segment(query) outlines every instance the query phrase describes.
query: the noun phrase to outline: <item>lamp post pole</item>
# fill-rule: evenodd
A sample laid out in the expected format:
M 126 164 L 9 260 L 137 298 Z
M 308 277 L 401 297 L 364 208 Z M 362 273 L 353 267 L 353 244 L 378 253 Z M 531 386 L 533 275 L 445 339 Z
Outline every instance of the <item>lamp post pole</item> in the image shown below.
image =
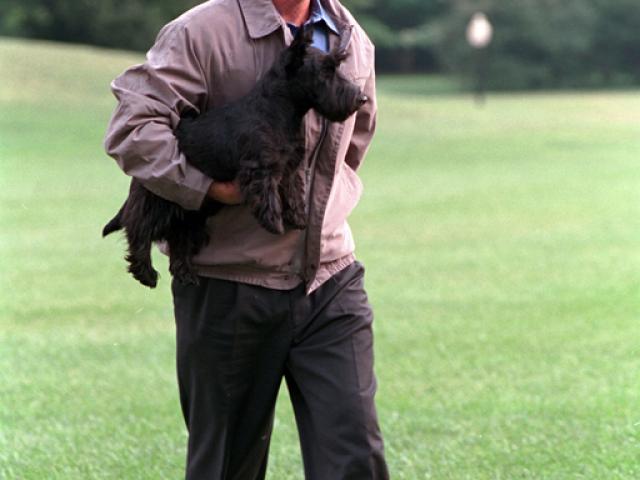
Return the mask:
M 474 67 L 476 100 L 479 104 L 483 104 L 485 99 L 485 86 L 486 66 L 487 60 L 486 51 L 493 38 L 493 27 L 485 14 L 481 12 L 477 12 L 472 17 L 467 26 L 466 35 L 468 43 L 474 50 L 474 59 L 475 63 Z

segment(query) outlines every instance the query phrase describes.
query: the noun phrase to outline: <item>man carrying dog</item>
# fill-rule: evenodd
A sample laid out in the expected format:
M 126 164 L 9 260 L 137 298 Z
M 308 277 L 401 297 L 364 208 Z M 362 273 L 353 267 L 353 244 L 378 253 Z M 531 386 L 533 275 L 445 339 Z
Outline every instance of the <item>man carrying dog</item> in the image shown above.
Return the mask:
M 264 479 L 276 398 L 283 376 L 287 383 L 299 431 L 306 478 L 312 480 L 376 480 L 389 478 L 374 403 L 376 384 L 373 368 L 372 312 L 363 286 L 364 268 L 354 259 L 354 243 L 346 219 L 358 201 L 362 188 L 357 172 L 374 133 L 376 113 L 373 45 L 346 9 L 336 0 L 213 0 L 194 8 L 163 28 L 143 65 L 132 67 L 114 81 L 111 87 L 119 102 L 106 134 L 105 147 L 126 173 L 136 178 L 150 191 L 193 211 L 212 199 L 227 205 L 209 220 L 210 243 L 192 259 L 199 273 L 199 285 L 172 284 L 177 332 L 177 363 L 181 405 L 189 435 L 186 479 Z M 340 43 L 340 37 L 351 29 L 347 60 L 341 65 L 342 73 L 360 86 L 369 100 L 356 114 L 342 123 L 331 123 L 313 111 L 306 116 L 304 126 L 306 154 L 300 171 L 308 200 L 307 228 L 274 235 L 261 228 L 245 204 L 236 183 L 217 182 L 191 167 L 179 149 L 173 132 L 185 110 L 203 112 L 245 95 L 269 68 L 302 25 L 314 30 L 313 46 L 326 52 Z

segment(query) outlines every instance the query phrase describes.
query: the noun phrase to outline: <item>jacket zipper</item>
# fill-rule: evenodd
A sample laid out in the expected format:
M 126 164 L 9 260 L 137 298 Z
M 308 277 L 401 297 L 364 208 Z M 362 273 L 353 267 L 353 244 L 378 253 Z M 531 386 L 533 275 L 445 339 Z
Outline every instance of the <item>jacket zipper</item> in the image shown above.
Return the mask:
M 329 122 L 326 118 L 322 117 L 322 124 L 320 136 L 318 143 L 317 143 L 308 163 L 305 167 L 305 199 L 306 217 L 309 218 L 313 188 L 313 183 L 315 175 L 315 167 L 323 144 L 326 138 L 328 131 L 328 126 Z M 298 252 L 297 257 L 294 262 L 294 270 L 306 281 L 305 272 L 303 268 L 303 264 L 306 259 L 307 254 L 306 249 L 309 225 L 301 235 L 301 246 Z M 345 51 L 351 43 L 351 37 L 353 26 L 349 26 L 347 34 L 348 36 L 342 47 Z
M 322 117 L 322 123 L 320 137 L 305 167 L 305 206 L 307 219 L 309 219 L 313 186 L 313 181 L 315 177 L 315 167 L 323 144 L 327 136 L 328 130 L 328 120 Z M 309 226 L 301 233 L 300 246 L 294 264 L 294 269 L 304 280 L 304 270 L 303 265 L 306 254 L 306 246 Z
M 326 118 L 322 118 L 322 124 L 320 137 L 306 167 L 305 174 L 305 185 L 308 187 L 305 191 L 305 196 L 307 215 L 309 214 L 310 208 L 310 202 L 314 177 L 315 175 L 315 166 L 321 150 L 321 148 L 326 138 L 328 130 L 328 121 Z

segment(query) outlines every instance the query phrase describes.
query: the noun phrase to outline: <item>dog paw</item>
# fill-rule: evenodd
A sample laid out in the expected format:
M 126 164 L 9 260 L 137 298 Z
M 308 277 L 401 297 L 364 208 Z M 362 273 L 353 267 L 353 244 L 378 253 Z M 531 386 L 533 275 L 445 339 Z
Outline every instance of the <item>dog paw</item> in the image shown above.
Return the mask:
M 155 288 L 157 285 L 159 275 L 158 272 L 153 269 L 143 265 L 137 265 L 132 267 L 131 265 L 130 272 L 136 280 L 138 280 L 141 284 L 150 288 Z
M 268 232 L 279 235 L 284 233 L 284 224 L 281 218 L 280 220 L 267 221 L 263 222 L 262 225 Z
M 307 224 L 304 222 L 300 222 L 302 223 L 293 223 L 292 222 L 291 227 L 298 230 L 304 230 L 307 228 Z
M 198 277 L 195 272 L 189 264 L 185 262 L 181 261 L 175 261 L 170 263 L 169 269 L 171 274 L 181 283 L 187 285 L 199 285 L 199 281 Z
M 307 223 L 306 218 L 304 214 L 300 214 L 300 212 L 287 211 L 284 216 L 284 220 L 286 224 L 295 229 L 303 230 L 307 227 Z
M 283 220 L 281 216 L 273 215 L 266 215 L 258 219 L 260 224 L 269 232 L 273 234 L 284 234 L 284 224 Z
M 182 284 L 187 285 L 191 285 L 198 286 L 200 282 L 197 275 L 195 273 L 191 272 L 185 272 L 176 276 L 176 277 Z

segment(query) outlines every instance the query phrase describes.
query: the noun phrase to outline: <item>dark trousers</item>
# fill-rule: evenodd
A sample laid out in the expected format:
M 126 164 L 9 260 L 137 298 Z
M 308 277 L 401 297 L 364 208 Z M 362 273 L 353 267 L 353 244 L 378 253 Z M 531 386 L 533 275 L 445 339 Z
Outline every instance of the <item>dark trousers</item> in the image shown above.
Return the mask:
M 201 277 L 200 286 L 184 285 L 173 281 L 173 291 L 177 332 L 177 363 L 181 405 L 189 433 L 187 467 L 187 480 L 257 480 L 265 477 L 275 402 L 283 375 L 289 389 L 300 437 L 306 480 L 383 480 L 389 478 L 383 454 L 383 443 L 374 406 L 376 383 L 373 368 L 372 312 L 363 287 L 364 268 L 357 262 L 337 274 L 310 295 L 306 296 L 303 287 L 284 291 Z

